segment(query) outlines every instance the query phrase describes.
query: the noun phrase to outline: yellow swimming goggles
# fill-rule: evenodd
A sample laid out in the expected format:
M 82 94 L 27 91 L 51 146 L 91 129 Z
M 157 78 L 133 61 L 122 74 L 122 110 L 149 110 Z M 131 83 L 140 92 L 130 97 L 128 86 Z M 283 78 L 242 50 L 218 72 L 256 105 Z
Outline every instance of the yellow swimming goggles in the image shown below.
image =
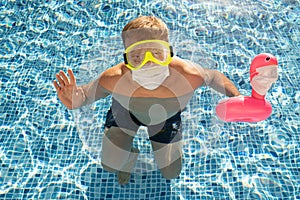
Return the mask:
M 143 66 L 148 62 L 150 61 L 159 65 L 164 66 L 168 66 L 168 65 L 171 61 L 173 56 L 173 52 L 172 47 L 168 42 L 161 40 L 144 40 L 135 43 L 129 46 L 125 51 L 123 55 L 124 55 L 124 60 L 125 64 L 129 69 L 134 70 L 140 69 Z

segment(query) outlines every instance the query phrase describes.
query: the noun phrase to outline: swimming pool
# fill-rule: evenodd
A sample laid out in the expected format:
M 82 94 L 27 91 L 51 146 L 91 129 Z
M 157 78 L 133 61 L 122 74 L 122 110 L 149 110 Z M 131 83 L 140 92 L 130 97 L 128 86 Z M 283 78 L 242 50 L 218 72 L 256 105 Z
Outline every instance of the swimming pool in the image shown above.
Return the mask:
M 0 140 L 0 199 L 183 199 L 300 199 L 300 124 L 299 109 L 300 93 L 299 87 L 300 43 L 300 4 L 299 0 L 265 1 L 142 1 L 70 1 L 62 2 L 45 0 L 37 1 L 13 1 L 1 0 L 0 22 L 0 64 L 1 91 Z M 273 106 L 273 114 L 265 121 L 257 123 L 224 123 L 217 119 L 214 109 L 218 101 L 225 97 L 207 88 L 203 88 L 196 91 L 187 108 L 182 114 L 184 129 L 184 164 L 180 178 L 167 182 L 156 169 L 149 144 L 142 128 L 135 141 L 135 145 L 139 145 L 141 152 L 136 168 L 129 184 L 125 186 L 119 186 L 114 175 L 104 172 L 99 162 L 99 154 L 105 114 L 110 104 L 110 97 L 78 110 L 70 111 L 60 104 L 51 82 L 59 70 L 73 69 L 79 84 L 92 80 L 103 70 L 121 61 L 123 48 L 121 42 L 120 33 L 124 25 L 139 15 L 156 15 L 166 22 L 171 32 L 171 39 L 177 55 L 223 72 L 235 83 L 244 95 L 250 95 L 249 74 L 249 64 L 256 54 L 267 52 L 274 54 L 279 60 L 279 79 L 266 96 Z

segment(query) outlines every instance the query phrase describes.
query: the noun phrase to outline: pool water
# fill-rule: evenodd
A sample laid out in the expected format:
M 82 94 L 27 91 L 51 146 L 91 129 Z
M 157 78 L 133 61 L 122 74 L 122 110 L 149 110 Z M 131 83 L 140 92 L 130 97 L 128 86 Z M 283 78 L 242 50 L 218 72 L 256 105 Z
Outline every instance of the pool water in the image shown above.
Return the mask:
M 300 106 L 299 74 L 300 58 L 300 0 L 247 1 L 219 1 L 132 1 L 86 1 L 82 0 L 56 1 L 39 0 L 27 1 L 0 0 L 0 84 L 1 90 L 0 97 L 0 199 L 144 199 L 239 199 L 300 199 Z M 52 83 L 58 70 L 73 69 L 78 83 L 83 84 L 95 79 L 102 71 L 122 61 L 123 48 L 120 35 L 123 26 L 140 15 L 154 15 L 164 20 L 170 29 L 170 40 L 178 56 L 199 63 L 205 67 L 221 71 L 233 81 L 244 95 L 250 95 L 251 89 L 249 82 L 249 65 L 254 56 L 263 52 L 273 53 L 279 60 L 279 78 L 265 97 L 273 104 L 273 113 L 267 120 L 256 123 L 224 123 L 216 117 L 214 107 L 225 96 L 205 87 L 197 90 L 182 115 L 184 144 L 183 149 L 184 155 L 183 168 L 179 178 L 169 181 L 163 178 L 156 166 L 145 130 L 141 128 L 134 142 L 141 152 L 129 185 L 121 186 L 117 183 L 115 175 L 104 171 L 100 163 L 101 142 L 106 112 L 110 105 L 110 97 L 74 111 L 67 110 L 59 101 Z

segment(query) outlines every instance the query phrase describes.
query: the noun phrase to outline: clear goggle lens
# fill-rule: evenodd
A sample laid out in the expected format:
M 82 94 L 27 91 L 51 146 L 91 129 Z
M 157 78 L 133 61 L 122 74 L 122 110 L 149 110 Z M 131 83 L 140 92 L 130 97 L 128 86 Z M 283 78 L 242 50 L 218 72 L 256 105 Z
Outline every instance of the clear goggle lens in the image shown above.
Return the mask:
M 140 68 L 148 62 L 152 62 L 158 64 L 162 66 L 167 66 L 171 61 L 173 55 L 172 48 L 169 44 L 170 43 L 160 40 L 144 40 L 133 44 L 126 49 L 124 53 L 124 57 L 125 63 L 128 68 L 132 70 L 135 70 Z

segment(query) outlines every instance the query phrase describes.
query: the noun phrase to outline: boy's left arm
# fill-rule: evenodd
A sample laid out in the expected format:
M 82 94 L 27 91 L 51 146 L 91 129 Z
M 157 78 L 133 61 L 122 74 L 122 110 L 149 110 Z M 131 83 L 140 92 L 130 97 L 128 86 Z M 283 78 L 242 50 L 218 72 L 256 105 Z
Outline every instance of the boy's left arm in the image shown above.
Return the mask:
M 215 90 L 230 97 L 237 96 L 241 95 L 241 94 L 233 83 L 233 82 L 228 79 L 225 75 L 220 72 L 216 70 L 209 69 L 203 68 L 204 72 L 204 77 L 205 75 L 204 81 L 205 79 L 205 85 L 212 87 Z
M 184 74 L 188 74 L 187 78 L 190 82 L 194 89 L 198 88 L 200 86 L 204 85 L 212 87 L 215 90 L 230 97 L 242 95 L 240 93 L 234 84 L 223 74 L 216 70 L 205 68 L 200 65 L 188 60 L 181 59 L 177 57 L 173 57 L 173 64 L 174 64 L 181 67 L 178 68 L 183 68 L 184 70 Z

